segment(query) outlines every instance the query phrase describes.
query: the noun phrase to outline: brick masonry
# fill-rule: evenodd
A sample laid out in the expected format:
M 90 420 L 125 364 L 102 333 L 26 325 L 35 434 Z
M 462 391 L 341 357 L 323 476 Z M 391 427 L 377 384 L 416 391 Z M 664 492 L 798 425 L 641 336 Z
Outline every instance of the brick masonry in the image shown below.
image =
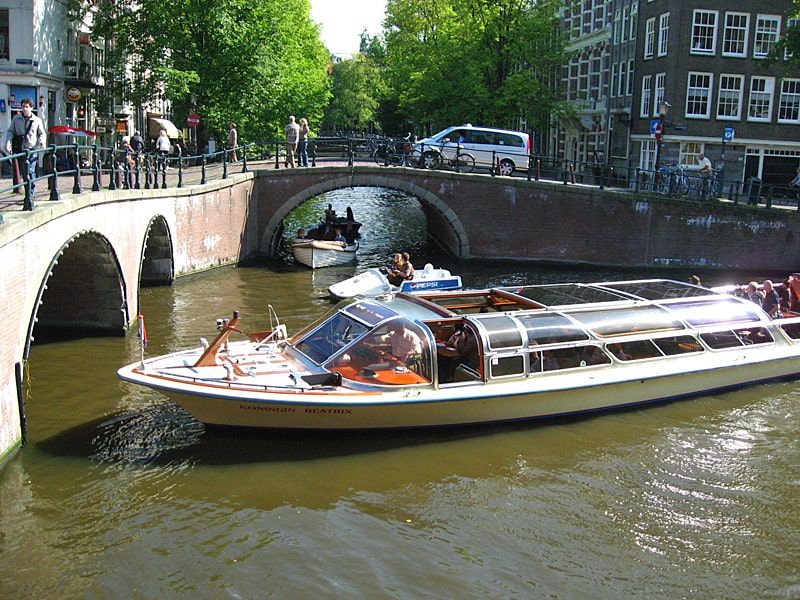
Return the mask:
M 147 235 L 156 220 L 162 220 L 171 239 L 173 271 L 178 276 L 228 264 L 256 254 L 269 254 L 282 219 L 301 202 L 326 191 L 351 186 L 380 186 L 404 191 L 420 199 L 432 233 L 455 255 L 462 258 L 534 260 L 578 264 L 654 267 L 668 269 L 698 267 L 755 271 L 794 271 L 800 263 L 799 216 L 797 210 L 768 210 L 725 203 L 700 203 L 575 186 L 475 175 L 358 165 L 354 168 L 335 166 L 289 170 L 259 169 L 224 180 L 179 189 L 135 190 L 63 196 L 59 203 L 40 200 L 34 213 L 6 213 L 0 232 L 0 317 L 11 329 L 10 342 L 0 347 L 0 462 L 18 447 L 21 439 L 17 376 L 27 355 L 27 340 L 35 309 L 52 264 L 62 253 L 65 260 L 78 248 L 92 248 L 105 266 L 118 265 L 123 327 L 132 322 L 137 312 L 138 282 Z M 114 290 L 104 272 L 102 294 Z M 90 237 L 103 243 L 76 243 Z

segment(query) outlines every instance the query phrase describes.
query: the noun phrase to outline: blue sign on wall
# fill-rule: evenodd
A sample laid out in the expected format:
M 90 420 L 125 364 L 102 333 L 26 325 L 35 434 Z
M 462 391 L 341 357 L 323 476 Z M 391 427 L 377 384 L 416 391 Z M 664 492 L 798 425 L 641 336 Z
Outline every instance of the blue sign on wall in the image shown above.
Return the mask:
M 661 121 L 659 118 L 654 118 L 650 120 L 650 133 L 654 135 L 658 132 L 658 129 L 660 125 Z
M 732 127 L 725 127 L 723 131 L 723 135 L 722 137 L 723 141 L 724 141 L 728 142 L 733 140 L 735 135 L 735 129 Z
M 6 103 L 5 99 L 0 99 L 0 113 L 5 113 L 6 111 Z

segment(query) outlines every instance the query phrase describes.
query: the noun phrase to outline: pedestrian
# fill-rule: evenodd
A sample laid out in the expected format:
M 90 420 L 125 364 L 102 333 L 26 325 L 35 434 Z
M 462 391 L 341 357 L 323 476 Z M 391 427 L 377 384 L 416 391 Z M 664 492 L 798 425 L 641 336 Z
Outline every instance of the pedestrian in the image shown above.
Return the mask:
M 238 134 L 235 123 L 231 122 L 229 125 L 229 129 L 227 141 L 227 146 L 229 153 L 230 162 L 237 162 L 238 158 L 236 149 L 238 145 Z
M 130 145 L 132 149 L 137 155 L 142 153 L 144 149 L 144 141 L 139 130 L 136 130 L 134 134 L 130 140 Z
M 697 156 L 699 172 L 702 179 L 702 198 L 705 200 L 710 191 L 710 180 L 713 173 L 713 168 L 710 160 L 701 151 Z
M 308 141 L 309 127 L 307 119 L 304 117 L 300 119 L 299 123 L 298 144 L 297 149 L 299 164 L 302 167 L 308 167 Z
M 295 156 L 299 135 L 300 126 L 295 121 L 295 116 L 289 116 L 289 123 L 285 126 L 286 144 L 286 154 L 284 166 L 288 169 L 288 166 L 295 167 Z
M 21 111 L 12 117 L 6 137 L 6 150 L 15 154 L 28 150 L 33 151 L 45 148 L 46 142 L 46 133 L 41 119 L 33 113 L 33 101 L 29 98 L 23 98 L 21 102 Z M 16 166 L 20 171 L 29 190 L 29 199 L 23 206 L 23 210 L 31 211 L 34 207 L 34 201 L 36 170 L 39 154 L 32 152 L 27 158 L 21 157 L 15 159 Z
M 156 141 L 156 149 L 161 158 L 164 172 L 169 168 L 167 164 L 167 157 L 171 149 L 171 143 L 165 129 L 161 129 L 159 136 Z

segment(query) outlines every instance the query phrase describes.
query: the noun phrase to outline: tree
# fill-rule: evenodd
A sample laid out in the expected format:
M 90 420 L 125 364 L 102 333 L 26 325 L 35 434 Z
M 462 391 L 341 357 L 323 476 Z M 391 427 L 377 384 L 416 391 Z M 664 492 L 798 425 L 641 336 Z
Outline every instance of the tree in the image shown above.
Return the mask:
M 379 98 L 384 90 L 379 69 L 373 61 L 363 54 L 359 53 L 352 58 L 341 61 L 333 65 L 331 76 L 332 97 L 325 118 L 325 124 L 336 130 L 352 130 L 374 129 L 377 123 L 377 113 L 379 106 Z
M 162 0 L 139 0 L 134 4 L 110 0 L 94 0 L 94 32 L 112 41 L 107 59 L 113 70 L 121 74 L 124 94 L 136 105 L 145 104 L 161 92 L 172 101 L 176 118 L 180 120 L 191 110 L 189 95 L 194 93 L 204 129 L 222 136 L 229 121 L 237 122 L 241 137 L 252 140 L 281 134 L 289 113 L 306 116 L 311 123 L 320 121 L 329 96 L 329 84 L 326 70 L 328 55 L 320 40 L 317 26 L 311 22 L 309 0 Z
M 552 114 L 557 113 L 566 107 L 558 90 L 556 75 L 564 61 L 563 41 L 558 34 L 557 0 L 541 0 L 532 4 L 530 0 L 442 0 L 432 3 L 422 0 L 388 0 L 385 24 L 386 54 L 386 80 L 402 111 L 408 114 L 417 127 L 429 130 L 452 124 L 470 121 L 486 124 L 514 126 L 524 119 L 530 127 L 546 127 Z

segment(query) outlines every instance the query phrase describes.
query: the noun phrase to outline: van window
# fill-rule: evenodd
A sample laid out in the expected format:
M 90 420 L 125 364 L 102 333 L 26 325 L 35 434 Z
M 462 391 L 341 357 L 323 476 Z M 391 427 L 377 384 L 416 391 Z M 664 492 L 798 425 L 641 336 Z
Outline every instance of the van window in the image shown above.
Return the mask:
M 479 144 L 493 145 L 497 145 L 497 135 L 493 133 L 484 131 L 472 131 L 472 143 Z
M 514 147 L 523 147 L 524 145 L 522 138 L 518 136 L 510 134 L 501 133 L 497 135 L 498 139 L 498 145 L 504 145 Z

